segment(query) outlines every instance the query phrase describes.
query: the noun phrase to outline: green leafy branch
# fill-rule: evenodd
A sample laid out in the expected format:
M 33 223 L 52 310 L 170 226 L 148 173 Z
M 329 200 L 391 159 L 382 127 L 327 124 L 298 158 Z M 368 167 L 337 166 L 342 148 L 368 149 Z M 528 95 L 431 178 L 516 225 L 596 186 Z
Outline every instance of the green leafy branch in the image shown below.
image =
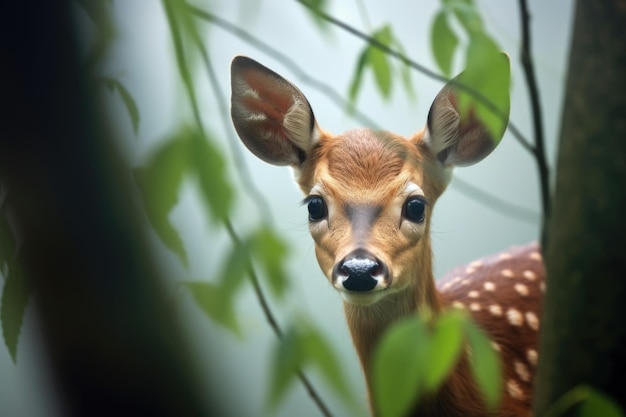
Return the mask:
M 210 216 L 224 225 L 232 241 L 233 248 L 222 268 L 217 284 L 202 282 L 189 282 L 185 283 L 195 301 L 208 316 L 236 333 L 238 329 L 233 307 L 234 297 L 246 274 L 251 278 L 258 299 L 267 319 L 278 338 L 282 341 L 284 336 L 270 310 L 256 274 L 253 264 L 260 265 L 275 296 L 279 298 L 283 296 L 288 283 L 284 266 L 287 250 L 286 244 L 269 228 L 262 226 L 247 237 L 241 238 L 236 233 L 228 216 L 232 203 L 230 198 L 223 199 L 224 194 L 230 196 L 228 182 L 220 168 L 211 175 L 206 175 L 204 166 L 222 167 L 224 161 L 216 161 L 207 164 L 202 158 L 206 155 L 207 149 L 198 149 L 201 143 L 206 148 L 208 136 L 203 128 L 188 61 L 198 52 L 203 58 L 211 79 L 215 79 L 209 60 L 187 4 L 181 1 L 164 0 L 163 3 L 169 23 L 180 75 L 187 94 L 187 98 L 193 111 L 195 122 L 190 142 L 193 149 L 191 157 L 195 162 L 200 188 Z M 320 356 L 319 351 L 303 350 L 297 356 L 300 360 L 291 375 L 299 378 L 324 416 L 331 416 L 330 412 L 302 371 L 301 366 L 314 364 L 323 371 L 322 374 L 338 392 L 345 392 L 347 385 L 343 379 L 343 375 L 337 372 L 334 363 L 329 366 L 329 360 L 333 360 L 332 349 L 323 349 L 325 354 Z M 325 346 L 322 336 L 311 328 L 306 334 L 307 339 L 317 341 L 319 346 Z M 284 389 L 272 389 L 271 394 L 273 399 L 269 405 L 274 406 L 278 397 L 284 393 Z M 171 206 L 160 211 L 161 219 L 168 213 Z M 252 182 L 247 180 L 247 186 L 252 188 Z M 222 206 L 215 206 L 218 200 Z M 283 369 L 281 375 L 286 375 Z M 276 368 L 277 373 L 282 371 Z
M 487 336 L 468 316 L 459 310 L 452 310 L 430 319 L 428 314 L 413 315 L 399 322 L 385 332 L 375 352 L 372 370 L 372 384 L 375 408 L 381 417 L 401 417 L 406 415 L 419 400 L 437 391 L 449 376 L 454 366 L 465 356 L 480 392 L 488 409 L 496 410 L 499 406 L 502 389 L 501 367 L 498 355 L 493 349 Z
M 546 412 L 544 417 L 557 417 L 565 415 L 567 412 L 576 408 L 578 417 L 624 417 L 624 413 L 615 400 L 591 386 L 585 385 L 580 385 L 573 388 L 558 399 Z
M 288 69 L 300 80 L 323 94 L 340 109 L 347 109 L 349 114 L 363 125 L 376 129 L 380 129 L 376 122 L 359 110 L 355 103 L 346 99 L 329 85 L 313 77 L 288 56 L 270 45 L 263 42 L 250 33 L 210 12 L 189 4 L 190 11 L 196 16 L 236 36 L 272 57 Z M 535 224 L 538 215 L 534 212 L 506 201 L 488 192 L 470 184 L 461 178 L 456 178 L 451 186 L 455 188 L 470 198 L 501 214 L 512 217 L 524 222 Z M 231 151 L 238 161 L 237 165 L 244 167 L 241 173 L 243 179 L 249 176 L 246 164 L 242 160 L 239 147 L 231 146 Z M 220 90 L 219 84 L 215 82 L 214 71 L 209 71 L 211 83 L 221 103 L 227 103 L 225 96 Z M 229 117 L 224 106 L 219 106 L 225 125 Z M 266 203 L 260 206 L 264 214 L 267 214 Z M 246 190 L 252 195 L 256 194 L 254 188 Z M 232 135 L 232 130 L 229 125 L 225 130 Z M 229 145 L 237 144 L 237 141 L 228 140 Z M 255 201 L 265 201 L 261 198 L 255 198 Z M 212 67 L 207 63 L 207 69 Z
M 296 0 L 316 15 L 333 25 L 363 40 L 369 45 L 365 48 L 376 48 L 388 55 L 397 59 L 409 67 L 433 79 L 443 82 L 449 82 L 454 55 L 460 43 L 449 22 L 456 18 L 470 40 L 466 53 L 466 73 L 456 81 L 455 87 L 464 93 L 462 108 L 476 106 L 480 116 L 492 132 L 498 132 L 505 125 L 519 144 L 533 156 L 538 166 L 542 206 L 542 240 L 545 244 L 545 224 L 550 215 L 549 169 L 545 152 L 539 94 L 535 78 L 530 47 L 529 14 L 525 0 L 519 0 L 522 23 L 522 63 L 529 88 L 534 128 L 534 144 L 531 144 L 514 122 L 510 121 L 503 111 L 508 104 L 504 102 L 503 91 L 508 92 L 508 83 L 505 84 L 504 63 L 496 57 L 500 54 L 497 45 L 484 30 L 484 26 L 478 10 L 472 0 L 442 0 L 442 8 L 435 17 L 431 31 L 433 55 L 442 75 L 412 60 L 400 50 L 374 36 L 370 36 L 325 12 L 323 8 L 313 6 L 305 0 Z M 489 84 L 490 77 L 485 74 L 491 74 L 495 81 L 493 88 Z M 365 65 L 359 61 L 357 65 L 357 75 L 360 67 Z M 495 69 L 490 69 L 488 64 L 495 64 Z M 384 73 L 376 77 L 384 80 Z M 379 68 L 372 64 L 370 68 Z M 385 96 L 384 90 L 380 93 Z

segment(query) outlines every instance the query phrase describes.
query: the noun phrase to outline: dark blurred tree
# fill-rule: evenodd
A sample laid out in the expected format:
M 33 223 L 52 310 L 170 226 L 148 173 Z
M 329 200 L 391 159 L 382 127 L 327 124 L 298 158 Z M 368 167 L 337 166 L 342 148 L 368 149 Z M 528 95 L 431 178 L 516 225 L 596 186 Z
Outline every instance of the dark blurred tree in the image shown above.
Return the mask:
M 5 205 L 12 213 L 20 244 L 17 259 L 34 294 L 33 300 L 41 324 L 46 354 L 63 411 L 66 416 L 143 415 L 158 416 L 207 415 L 207 392 L 202 393 L 180 326 L 162 287 L 161 276 L 154 262 L 141 226 L 144 222 L 133 197 L 130 171 L 116 152 L 113 138 L 90 94 L 85 72 L 79 63 L 78 32 L 72 18 L 72 1 L 53 2 L 38 0 L 26 2 L 11 2 L 3 5 L 0 21 L 0 86 L 3 100 L 0 143 L 0 180 L 7 191 Z
M 605 1 L 579 0 L 576 6 L 561 133 L 553 211 L 548 230 L 548 243 L 544 253 L 549 280 L 541 332 L 540 361 L 535 391 L 535 415 L 542 416 L 550 406 L 573 387 L 583 384 L 595 387 L 616 399 L 622 409 L 626 409 L 626 327 L 623 322 L 626 315 L 626 161 L 626 47 L 624 35 L 626 24 L 626 0 Z

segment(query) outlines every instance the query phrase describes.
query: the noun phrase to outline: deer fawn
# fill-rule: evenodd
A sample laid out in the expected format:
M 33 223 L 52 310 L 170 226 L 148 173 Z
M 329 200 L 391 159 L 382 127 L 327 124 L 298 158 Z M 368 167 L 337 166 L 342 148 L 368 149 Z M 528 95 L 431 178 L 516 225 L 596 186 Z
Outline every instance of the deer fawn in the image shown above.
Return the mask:
M 477 117 L 460 118 L 456 107 L 457 97 L 452 83 L 444 87 L 432 104 L 425 128 L 408 139 L 382 130 L 355 129 L 336 136 L 321 129 L 316 122 L 310 104 L 298 88 L 277 74 L 251 59 L 239 55 L 233 60 L 231 68 L 232 105 L 231 114 L 237 133 L 247 148 L 266 163 L 292 166 L 308 207 L 309 225 L 319 265 L 331 284 L 343 296 L 345 313 L 353 341 L 366 377 L 369 382 L 372 353 L 381 335 L 392 323 L 405 316 L 427 310 L 435 314 L 449 308 L 465 308 L 492 339 L 492 345 L 501 357 L 505 390 L 498 416 L 530 416 L 533 374 L 538 360 L 537 341 L 545 272 L 537 244 L 516 248 L 472 263 L 454 271 L 437 286 L 433 277 L 430 235 L 430 220 L 435 202 L 450 181 L 452 167 L 469 165 L 480 161 L 495 148 L 495 143 Z M 418 403 L 412 415 L 453 416 L 483 416 L 487 413 L 469 370 L 466 358 L 462 356 L 438 393 Z

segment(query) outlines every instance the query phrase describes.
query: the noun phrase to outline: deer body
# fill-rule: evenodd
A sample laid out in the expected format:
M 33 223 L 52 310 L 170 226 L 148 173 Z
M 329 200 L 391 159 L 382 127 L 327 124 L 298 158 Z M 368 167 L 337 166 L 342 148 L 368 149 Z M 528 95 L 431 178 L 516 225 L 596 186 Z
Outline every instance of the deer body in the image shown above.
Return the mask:
M 544 272 L 537 246 L 529 246 L 481 260 L 455 271 L 437 287 L 433 275 L 430 235 L 430 220 L 435 202 L 450 181 L 452 167 L 474 164 L 493 150 L 495 143 L 480 122 L 471 115 L 462 121 L 456 108 L 457 98 L 452 85 L 445 86 L 435 99 L 425 128 L 408 139 L 389 132 L 358 128 L 336 136 L 318 127 L 308 101 L 296 87 L 272 71 L 249 58 L 235 57 L 231 69 L 232 93 L 232 116 L 236 130 L 243 142 L 256 156 L 271 164 L 292 166 L 297 182 L 303 192 L 309 213 L 309 225 L 319 265 L 331 284 L 344 297 L 344 313 L 369 386 L 372 353 L 383 332 L 396 321 L 408 315 L 426 311 L 435 315 L 447 308 L 466 308 L 492 338 L 494 348 L 500 352 L 504 370 L 505 394 L 499 416 L 529 416 L 533 372 L 537 357 L 536 347 Z M 462 357 L 447 381 L 437 394 L 420 402 L 413 415 L 454 416 L 478 416 L 486 413 L 468 370 L 467 357 Z

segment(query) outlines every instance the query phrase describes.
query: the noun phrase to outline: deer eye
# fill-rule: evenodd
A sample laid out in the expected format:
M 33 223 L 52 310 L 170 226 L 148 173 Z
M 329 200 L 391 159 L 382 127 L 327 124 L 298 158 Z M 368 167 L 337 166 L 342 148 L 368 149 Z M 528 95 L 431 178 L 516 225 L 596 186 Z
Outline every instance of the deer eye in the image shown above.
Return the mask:
M 326 205 L 324 201 L 321 197 L 317 196 L 311 196 L 307 201 L 307 207 L 309 214 L 309 220 L 314 222 L 321 220 L 326 217 L 327 213 Z
M 403 216 L 408 220 L 415 223 L 422 223 L 425 218 L 425 212 L 426 202 L 423 197 L 419 196 L 410 196 L 406 201 L 403 210 Z

